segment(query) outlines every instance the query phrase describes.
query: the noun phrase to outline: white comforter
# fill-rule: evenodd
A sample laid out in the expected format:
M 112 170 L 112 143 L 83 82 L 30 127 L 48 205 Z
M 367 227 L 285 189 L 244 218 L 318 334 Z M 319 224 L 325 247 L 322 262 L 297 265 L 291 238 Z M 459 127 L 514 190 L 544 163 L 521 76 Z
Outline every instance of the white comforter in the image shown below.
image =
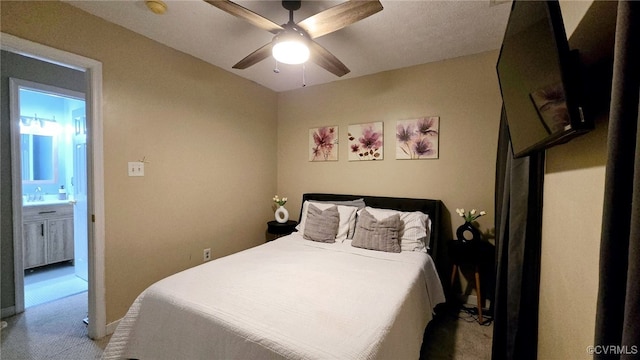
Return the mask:
M 105 359 L 362 359 L 418 359 L 424 330 L 432 317 L 433 307 L 445 299 L 433 261 L 427 254 L 418 252 L 389 253 L 353 248 L 348 240 L 343 243 L 326 244 L 309 241 L 295 234 L 184 271 L 157 282 L 140 295 L 120 323 L 103 355 Z

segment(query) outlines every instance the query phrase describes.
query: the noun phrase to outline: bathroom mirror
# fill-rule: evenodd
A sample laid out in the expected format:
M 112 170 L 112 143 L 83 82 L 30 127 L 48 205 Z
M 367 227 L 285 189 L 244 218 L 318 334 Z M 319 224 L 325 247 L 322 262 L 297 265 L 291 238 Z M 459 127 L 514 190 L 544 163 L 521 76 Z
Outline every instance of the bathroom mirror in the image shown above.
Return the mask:
M 58 183 L 58 170 L 57 161 L 58 157 L 56 137 L 54 135 L 25 133 L 21 133 L 22 182 L 26 184 L 43 184 Z

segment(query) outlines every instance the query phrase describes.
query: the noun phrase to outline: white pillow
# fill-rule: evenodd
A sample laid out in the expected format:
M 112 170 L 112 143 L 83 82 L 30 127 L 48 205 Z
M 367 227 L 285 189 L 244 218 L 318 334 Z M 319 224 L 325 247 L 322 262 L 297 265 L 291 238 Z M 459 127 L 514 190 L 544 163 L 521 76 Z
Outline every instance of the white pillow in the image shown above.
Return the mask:
M 396 214 L 400 215 L 401 224 L 399 233 L 401 249 L 403 251 L 416 251 L 427 252 L 430 233 L 431 222 L 428 216 L 420 211 L 410 212 L 403 212 L 396 210 L 374 208 L 366 207 L 365 209 L 378 220 L 382 220 Z M 362 211 L 360 210 L 358 214 Z
M 324 210 L 333 206 L 337 206 L 340 215 L 340 219 L 336 241 L 340 242 L 352 236 L 355 226 L 357 207 L 340 205 L 336 205 L 331 203 L 324 203 L 312 201 L 306 201 L 303 203 L 302 214 L 300 223 L 295 228 L 303 235 L 308 211 L 308 204 L 311 203 L 319 209 Z

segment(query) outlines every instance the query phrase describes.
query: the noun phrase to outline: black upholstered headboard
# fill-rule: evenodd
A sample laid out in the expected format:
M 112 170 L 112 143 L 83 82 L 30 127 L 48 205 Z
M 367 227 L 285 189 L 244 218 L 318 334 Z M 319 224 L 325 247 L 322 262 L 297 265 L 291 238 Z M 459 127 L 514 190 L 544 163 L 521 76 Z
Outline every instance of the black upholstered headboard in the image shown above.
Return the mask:
M 442 202 L 439 200 L 389 197 L 350 195 L 335 194 L 315 193 L 307 193 L 303 195 L 302 203 L 307 200 L 326 201 L 345 201 L 358 199 L 362 198 L 367 206 L 376 208 L 393 209 L 403 211 L 420 211 L 428 215 L 432 222 L 432 225 L 429 248 L 429 252 L 436 262 L 440 247 L 444 247 L 441 237 L 442 227 L 441 229 L 442 217 L 441 213 L 442 209 Z

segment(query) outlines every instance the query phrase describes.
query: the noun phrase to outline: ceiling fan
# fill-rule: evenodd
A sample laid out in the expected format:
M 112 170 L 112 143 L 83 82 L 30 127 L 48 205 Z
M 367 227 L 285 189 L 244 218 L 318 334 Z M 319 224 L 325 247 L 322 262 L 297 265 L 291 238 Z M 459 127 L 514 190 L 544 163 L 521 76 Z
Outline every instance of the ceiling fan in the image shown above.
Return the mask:
M 282 1 L 282 6 L 289 11 L 289 20 L 287 24 L 279 25 L 260 15 L 231 1 L 225 0 L 203 0 L 208 3 L 230 14 L 243 19 L 255 26 L 268 31 L 275 35 L 272 41 L 253 52 L 232 67 L 236 69 L 245 69 L 273 55 L 278 61 L 292 64 L 303 63 L 309 58 L 321 67 L 339 77 L 351 72 L 340 60 L 312 39 L 334 32 L 381 11 L 383 8 L 379 0 L 357 1 L 347 1 L 323 11 L 297 23 L 293 22 L 293 13 L 301 7 L 301 1 Z M 287 46 L 293 47 L 301 52 L 297 58 L 287 59 L 281 57 L 283 51 L 288 51 Z

